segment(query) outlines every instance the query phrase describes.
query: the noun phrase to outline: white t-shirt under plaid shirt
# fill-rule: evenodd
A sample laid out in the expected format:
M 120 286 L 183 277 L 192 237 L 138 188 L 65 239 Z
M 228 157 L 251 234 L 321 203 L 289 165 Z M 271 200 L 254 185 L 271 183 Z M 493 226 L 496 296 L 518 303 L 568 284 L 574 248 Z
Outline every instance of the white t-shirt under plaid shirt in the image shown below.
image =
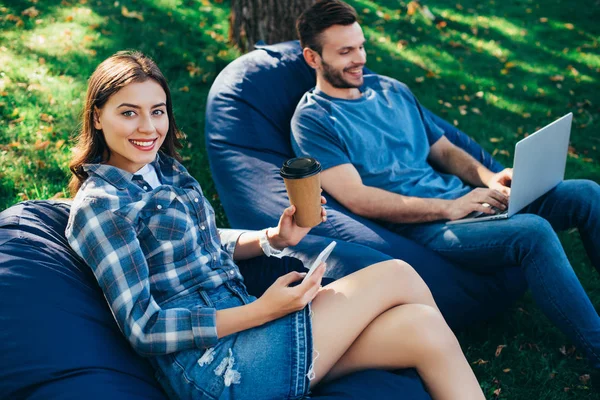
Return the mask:
M 217 344 L 216 313 L 214 308 L 200 307 L 188 309 L 161 309 L 158 304 L 198 289 L 206 290 L 215 288 L 230 280 L 243 280 L 232 256 L 237 240 L 237 234 L 230 235 L 225 245 L 221 244 L 220 232 L 216 228 L 214 211 L 203 195 L 198 183 L 181 164 L 172 158 L 160 153 L 152 164 L 161 184 L 153 189 L 142 177 L 105 164 L 88 164 L 83 167 L 89 175 L 75 197 L 66 231 L 66 235 L 72 248 L 92 269 L 120 328 L 137 352 L 143 355 L 164 354 L 194 348 L 208 348 Z

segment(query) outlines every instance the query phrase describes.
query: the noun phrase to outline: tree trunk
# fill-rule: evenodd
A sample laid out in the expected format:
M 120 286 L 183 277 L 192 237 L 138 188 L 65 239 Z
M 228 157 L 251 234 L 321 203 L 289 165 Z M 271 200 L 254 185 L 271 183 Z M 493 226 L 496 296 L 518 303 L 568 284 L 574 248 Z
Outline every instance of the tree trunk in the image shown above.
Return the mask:
M 230 42 L 238 46 L 241 51 L 246 52 L 253 49 L 255 43 L 261 40 L 268 44 L 272 44 L 284 41 L 297 39 L 295 24 L 297 17 L 306 9 L 313 4 L 315 0 L 231 0 L 230 30 L 229 35 Z

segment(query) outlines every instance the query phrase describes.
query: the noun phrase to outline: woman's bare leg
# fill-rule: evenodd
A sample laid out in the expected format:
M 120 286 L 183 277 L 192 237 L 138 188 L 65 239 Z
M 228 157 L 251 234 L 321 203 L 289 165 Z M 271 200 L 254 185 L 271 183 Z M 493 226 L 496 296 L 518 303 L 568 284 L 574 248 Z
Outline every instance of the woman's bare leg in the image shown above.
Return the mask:
M 345 277 L 323 288 L 312 304 L 313 316 L 313 340 L 315 350 L 319 352 L 319 357 L 314 364 L 315 379 L 310 384 L 314 386 L 330 372 L 334 377 L 354 370 L 370 368 L 387 368 L 416 367 L 435 397 L 438 392 L 438 381 L 444 389 L 446 380 L 439 376 L 439 368 L 433 374 L 428 363 L 417 364 L 419 360 L 408 355 L 403 357 L 405 345 L 402 339 L 401 326 L 414 324 L 411 318 L 417 318 L 415 307 L 406 307 L 403 311 L 398 305 L 421 304 L 429 307 L 423 307 L 425 316 L 420 318 L 424 322 L 417 324 L 422 328 L 420 336 L 429 331 L 427 324 L 435 325 L 434 321 L 442 325 L 450 336 L 430 340 L 415 338 L 423 351 L 432 348 L 431 352 L 438 354 L 440 346 L 459 346 L 438 310 L 428 288 L 416 272 L 407 263 L 396 260 L 376 264 Z M 455 350 L 450 348 L 452 367 L 465 371 L 462 366 L 466 365 L 469 374 L 465 375 L 464 382 L 451 381 L 452 385 L 460 387 L 463 394 L 466 387 L 471 387 L 473 382 L 478 390 L 479 387 L 459 347 L 457 356 Z M 387 357 L 380 363 L 379 357 L 368 355 L 368 348 L 381 340 L 385 341 L 385 345 L 373 347 L 373 355 L 384 352 L 399 359 Z M 364 330 L 377 319 L 378 323 L 366 330 Z M 479 389 L 480 397 L 470 397 L 480 399 L 484 397 Z M 397 335 L 395 341 L 386 339 Z M 429 378 L 436 376 L 434 381 L 428 382 Z M 390 314 L 384 317 L 384 313 L 389 310 Z M 437 325 L 430 330 L 439 330 Z M 356 349 L 351 348 L 357 341 Z M 449 368 L 445 362 L 443 368 Z M 409 342 L 414 346 L 416 342 Z M 446 396 L 438 399 L 450 398 Z M 333 368 L 341 362 L 340 366 Z
M 432 397 L 437 400 L 448 399 L 459 399 L 463 400 L 484 399 L 480 386 L 461 350 L 459 343 L 439 312 L 429 306 L 418 304 L 407 304 L 392 308 L 379 316 L 368 326 L 322 380 L 329 380 L 355 371 L 370 368 L 391 369 L 415 367 Z

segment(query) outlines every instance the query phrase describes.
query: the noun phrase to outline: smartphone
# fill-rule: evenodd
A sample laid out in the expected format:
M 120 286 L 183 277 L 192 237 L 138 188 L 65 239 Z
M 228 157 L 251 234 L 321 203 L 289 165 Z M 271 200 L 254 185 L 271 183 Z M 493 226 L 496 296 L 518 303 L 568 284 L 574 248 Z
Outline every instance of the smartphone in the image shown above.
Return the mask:
M 303 280 L 305 280 L 311 276 L 316 269 L 321 263 L 325 262 L 333 250 L 333 249 L 336 245 L 336 241 L 332 241 L 318 256 L 315 261 L 311 265 L 307 274 L 304 278 Z

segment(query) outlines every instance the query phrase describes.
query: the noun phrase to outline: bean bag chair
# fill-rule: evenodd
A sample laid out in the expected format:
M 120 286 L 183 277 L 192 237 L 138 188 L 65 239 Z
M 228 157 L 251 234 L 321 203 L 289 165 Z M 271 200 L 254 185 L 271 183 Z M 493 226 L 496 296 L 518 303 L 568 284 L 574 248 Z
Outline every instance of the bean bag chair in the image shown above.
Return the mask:
M 118 328 L 92 272 L 70 248 L 64 235 L 70 207 L 67 202 L 29 201 L 11 207 L 0 214 L 0 355 L 0 399 L 81 400 L 139 400 L 167 399 L 154 378 L 154 372 L 146 360 L 135 353 Z M 367 371 L 359 372 L 321 386 L 311 398 L 330 400 L 358 400 L 373 396 L 378 399 L 402 399 L 431 400 L 414 370 L 406 370 L 396 374 L 380 371 Z M 342 244 L 347 260 L 340 256 L 333 257 L 330 264 L 334 270 L 355 258 L 364 266 L 390 257 L 359 245 Z M 261 271 L 240 263 L 240 268 L 244 274 L 256 271 L 257 275 L 248 277 L 248 289 L 258 295 L 278 275 L 303 266 L 299 261 L 286 263 L 283 271 Z M 311 236 L 307 242 L 310 247 L 325 247 L 329 239 Z M 301 249 L 294 249 L 294 253 L 301 254 Z
M 213 179 L 230 225 L 235 228 L 254 229 L 276 225 L 281 212 L 289 204 L 284 184 L 278 172 L 284 161 L 293 156 L 290 140 L 290 121 L 297 103 L 305 92 L 315 85 L 315 72 L 304 62 L 298 41 L 262 46 L 230 63 L 218 76 L 212 86 L 207 101 L 205 125 L 205 140 Z M 428 284 L 441 310 L 451 327 L 458 328 L 489 318 L 503 310 L 525 291 L 526 285 L 523 273 L 518 267 L 510 266 L 494 274 L 482 275 L 473 273 L 454 265 L 416 243 L 386 229 L 377 223 L 355 215 L 326 194 L 328 221 L 312 229 L 306 240 L 299 244 L 304 257 L 313 257 L 322 249 L 313 247 L 309 242 L 315 235 L 349 243 L 359 244 L 379 251 L 391 257 L 407 261 L 414 267 Z M 434 121 L 443 128 L 448 139 L 465 150 L 493 171 L 500 171 L 503 167 L 469 137 L 442 119 L 432 114 Z M 357 269 L 359 265 L 354 263 L 328 272 L 329 276 L 338 278 Z

